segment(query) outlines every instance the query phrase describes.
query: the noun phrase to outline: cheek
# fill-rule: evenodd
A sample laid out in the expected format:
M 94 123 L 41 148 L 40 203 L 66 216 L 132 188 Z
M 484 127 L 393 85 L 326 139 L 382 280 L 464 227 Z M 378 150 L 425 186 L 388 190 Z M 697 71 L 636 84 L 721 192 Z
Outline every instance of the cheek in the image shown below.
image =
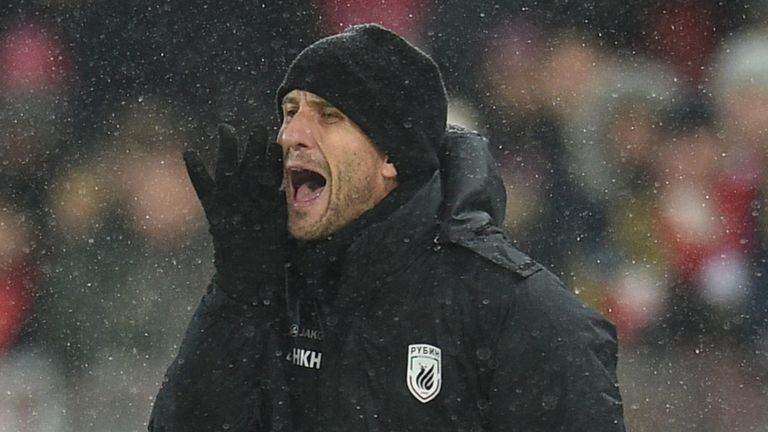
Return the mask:
M 328 164 L 332 177 L 336 179 L 355 177 L 369 177 L 375 173 L 380 173 L 385 160 L 383 155 L 379 154 L 375 146 L 363 134 L 356 131 L 343 130 L 337 133 L 328 133 L 322 139 L 318 139 L 318 148 Z
M 372 168 L 368 160 L 358 152 L 350 151 L 342 155 L 331 164 L 331 169 L 332 175 L 336 182 L 335 188 L 344 190 L 357 189 L 362 188 Z
M 371 187 L 374 179 L 380 176 L 381 166 L 377 158 L 373 157 L 374 155 L 366 151 L 357 151 L 349 154 L 349 157 L 345 164 L 349 173 L 348 177 L 353 179 L 357 184 L 353 185 L 359 188 Z

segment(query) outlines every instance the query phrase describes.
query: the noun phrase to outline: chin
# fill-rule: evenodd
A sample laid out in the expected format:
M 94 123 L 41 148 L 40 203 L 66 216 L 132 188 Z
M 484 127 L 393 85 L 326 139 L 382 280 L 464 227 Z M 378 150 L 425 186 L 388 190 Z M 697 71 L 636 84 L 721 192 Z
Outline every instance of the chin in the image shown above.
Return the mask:
M 292 224 L 289 219 L 288 228 L 289 233 L 292 237 L 298 240 L 315 240 L 321 238 L 325 235 L 325 231 L 323 228 L 311 223 L 304 221 L 293 223 Z
M 292 237 L 297 240 L 312 240 L 314 239 L 311 233 L 310 233 L 300 230 L 289 228 L 289 232 Z
M 299 240 L 311 240 L 322 237 L 324 230 L 322 224 L 322 215 L 313 215 L 315 209 L 289 209 L 288 222 L 288 231 L 293 237 Z

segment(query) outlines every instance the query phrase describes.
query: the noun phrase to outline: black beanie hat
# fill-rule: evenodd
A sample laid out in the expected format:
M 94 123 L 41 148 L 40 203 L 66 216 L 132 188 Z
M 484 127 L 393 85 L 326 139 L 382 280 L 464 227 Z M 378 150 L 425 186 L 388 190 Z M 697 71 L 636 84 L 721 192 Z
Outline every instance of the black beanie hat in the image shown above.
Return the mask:
M 447 96 L 438 67 L 431 58 L 396 34 L 378 25 L 365 24 L 351 27 L 342 33 L 319 40 L 302 51 L 292 63 L 277 93 L 278 110 L 282 119 L 281 103 L 285 95 L 295 89 L 311 92 L 331 103 L 358 125 L 398 168 L 398 178 L 404 180 L 421 174 L 432 173 L 439 167 L 439 148 L 446 126 Z

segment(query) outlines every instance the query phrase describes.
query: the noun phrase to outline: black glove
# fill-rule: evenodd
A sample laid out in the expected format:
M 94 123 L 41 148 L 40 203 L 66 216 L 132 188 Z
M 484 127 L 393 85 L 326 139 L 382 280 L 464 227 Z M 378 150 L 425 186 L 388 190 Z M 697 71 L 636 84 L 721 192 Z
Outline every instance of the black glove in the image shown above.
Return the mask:
M 217 285 L 233 299 L 255 304 L 267 300 L 271 295 L 271 290 L 281 286 L 283 279 L 283 266 L 287 259 L 288 240 L 286 203 L 284 193 L 280 188 L 282 180 L 282 155 L 278 145 L 268 143 L 268 129 L 260 128 L 250 136 L 243 157 L 239 159 L 239 147 L 235 129 L 230 125 L 222 123 L 219 127 L 219 145 L 214 180 L 210 176 L 197 152 L 189 150 L 183 154 L 190 179 L 202 204 L 209 223 L 213 240 Z

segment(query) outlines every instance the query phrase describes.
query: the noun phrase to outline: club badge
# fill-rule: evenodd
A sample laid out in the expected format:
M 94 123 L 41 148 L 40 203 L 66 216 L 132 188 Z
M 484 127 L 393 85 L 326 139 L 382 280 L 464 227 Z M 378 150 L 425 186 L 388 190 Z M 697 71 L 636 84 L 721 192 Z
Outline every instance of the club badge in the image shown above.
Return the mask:
M 436 397 L 440 390 L 442 381 L 441 372 L 441 350 L 434 346 L 426 344 L 413 344 L 408 346 L 407 383 L 408 388 L 412 395 L 419 401 L 423 403 L 427 403 Z

